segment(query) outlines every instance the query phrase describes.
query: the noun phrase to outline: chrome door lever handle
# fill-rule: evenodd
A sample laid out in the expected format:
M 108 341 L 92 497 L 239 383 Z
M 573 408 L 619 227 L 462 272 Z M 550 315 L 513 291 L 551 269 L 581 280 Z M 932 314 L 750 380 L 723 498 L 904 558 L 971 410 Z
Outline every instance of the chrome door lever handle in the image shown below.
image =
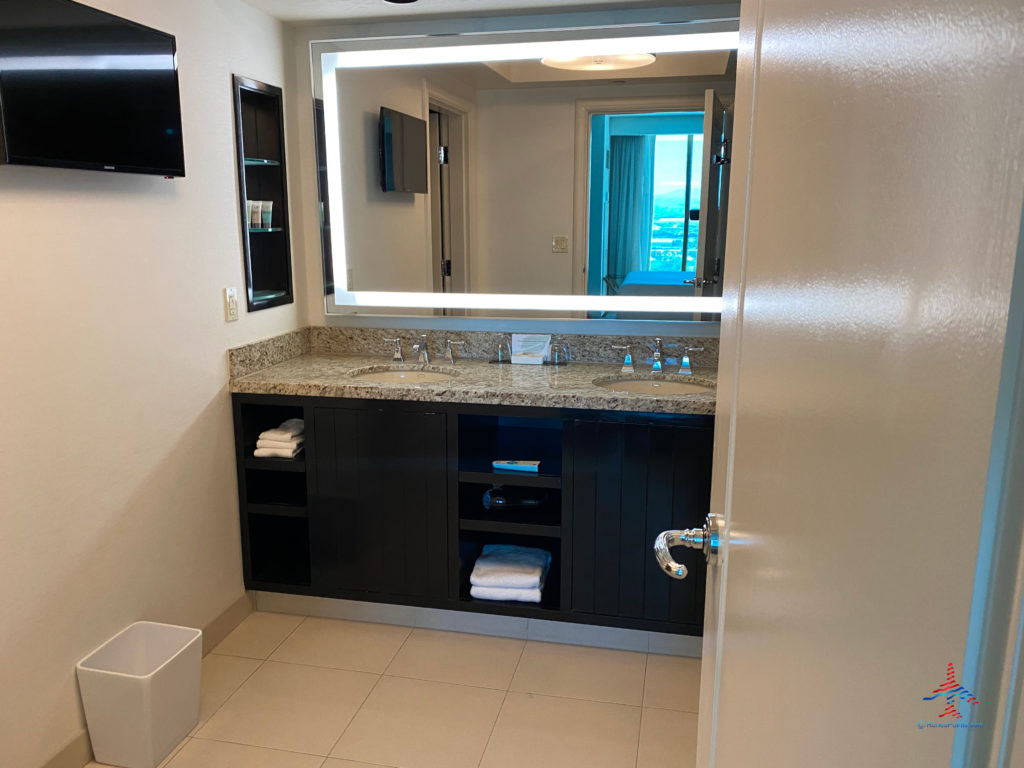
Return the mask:
M 682 546 L 689 548 L 703 550 L 707 562 L 712 562 L 719 550 L 719 536 L 712 517 L 709 513 L 704 527 L 690 529 L 665 531 L 659 534 L 654 543 L 655 556 L 660 568 L 673 578 L 678 579 L 685 579 L 689 573 L 686 566 L 674 560 L 670 552 L 671 547 Z

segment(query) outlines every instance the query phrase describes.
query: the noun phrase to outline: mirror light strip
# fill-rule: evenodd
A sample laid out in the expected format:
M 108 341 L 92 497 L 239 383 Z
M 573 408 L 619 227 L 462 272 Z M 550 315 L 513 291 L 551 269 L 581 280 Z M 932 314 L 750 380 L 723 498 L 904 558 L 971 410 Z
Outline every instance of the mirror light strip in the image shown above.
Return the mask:
M 701 51 L 733 50 L 738 47 L 739 31 L 727 31 L 674 35 L 492 44 L 339 52 L 323 54 L 324 68 L 357 68 L 391 66 L 448 64 L 539 59 L 547 57 L 567 57 L 645 53 L 677 53 Z
M 339 291 L 335 294 L 338 305 L 377 307 L 436 308 L 441 304 L 444 308 L 459 309 L 542 310 L 569 311 L 688 313 L 720 313 L 722 309 L 722 297 L 587 296 L 548 294 L 500 294 L 466 293 L 437 294 L 426 292 L 392 292 L 370 291 L 346 292 Z
M 330 217 L 335 224 L 331 231 L 334 274 L 340 277 L 347 276 L 342 193 L 342 176 L 336 69 L 340 68 L 504 61 L 560 56 L 646 52 L 663 53 L 737 49 L 739 35 L 736 31 L 640 37 L 555 41 L 338 52 L 323 54 L 321 61 L 323 81 Z M 722 297 L 679 297 L 563 295 L 348 291 L 338 287 L 334 295 L 337 305 L 382 308 L 471 309 L 672 313 L 722 313 Z

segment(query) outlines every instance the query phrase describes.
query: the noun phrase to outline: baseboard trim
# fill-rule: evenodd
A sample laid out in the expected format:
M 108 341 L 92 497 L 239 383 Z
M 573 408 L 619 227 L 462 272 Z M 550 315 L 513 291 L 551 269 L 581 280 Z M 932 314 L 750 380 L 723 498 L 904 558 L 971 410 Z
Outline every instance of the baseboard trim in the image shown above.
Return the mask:
M 41 768 L 83 768 L 93 757 L 91 746 L 87 731 L 84 730 L 70 742 L 59 752 L 44 764 Z
M 203 629 L 202 650 L 203 656 L 207 655 L 214 648 L 252 612 L 254 607 L 253 592 L 246 591 L 231 605 Z
M 569 644 L 700 658 L 702 653 L 702 638 L 683 635 L 546 620 L 530 619 L 450 610 L 256 591 L 254 595 L 257 610 L 299 615 L 372 622 Z

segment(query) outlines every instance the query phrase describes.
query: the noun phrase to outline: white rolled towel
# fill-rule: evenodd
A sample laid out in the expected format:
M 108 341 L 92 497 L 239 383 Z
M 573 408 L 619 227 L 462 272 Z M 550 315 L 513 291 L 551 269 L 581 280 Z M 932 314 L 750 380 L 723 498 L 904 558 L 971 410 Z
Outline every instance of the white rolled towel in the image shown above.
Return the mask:
M 285 421 L 276 428 L 264 431 L 259 436 L 260 439 L 279 441 L 289 441 L 295 437 L 304 434 L 304 420 L 297 418 L 293 418 Z
M 304 449 L 301 445 L 291 448 L 257 448 L 254 452 L 254 457 L 261 458 L 282 458 L 289 459 L 294 458 Z
M 538 589 L 542 587 L 551 558 L 550 552 L 542 549 L 509 545 L 484 545 L 481 555 L 477 559 L 470 577 L 470 583 L 475 587 L 523 589 Z M 510 598 L 491 598 L 495 599 L 512 599 Z
M 494 587 L 472 586 L 470 592 L 471 596 L 478 599 L 528 602 L 533 603 L 541 603 L 542 588 L 525 589 L 521 588 L 508 588 Z
M 304 441 L 304 436 L 299 436 L 290 441 L 282 441 L 262 439 L 258 439 L 256 446 L 258 448 L 287 449 L 289 450 L 303 445 Z

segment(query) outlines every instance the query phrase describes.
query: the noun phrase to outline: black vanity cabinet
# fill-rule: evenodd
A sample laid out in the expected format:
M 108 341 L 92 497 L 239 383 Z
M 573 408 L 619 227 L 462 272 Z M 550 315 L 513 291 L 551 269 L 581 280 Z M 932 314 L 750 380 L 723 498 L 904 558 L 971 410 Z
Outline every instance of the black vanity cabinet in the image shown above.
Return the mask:
M 700 552 L 675 548 L 674 555 L 691 571 L 685 580 L 672 580 L 656 566 L 651 544 L 662 530 L 701 526 L 709 507 L 714 417 L 618 413 L 561 409 L 234 394 L 245 585 L 250 589 L 412 605 L 693 635 L 702 634 L 706 566 Z M 483 545 L 506 542 L 547 549 L 553 558 L 540 604 L 473 599 L 468 578 Z M 259 433 L 291 417 L 305 418 L 307 450 L 295 460 L 256 459 L 251 455 Z M 497 486 L 538 500 L 525 509 L 486 508 L 481 497 Z M 540 459 L 539 474 L 497 472 L 490 464 L 494 458 Z
M 447 582 L 447 501 L 446 416 L 442 413 L 403 408 L 391 402 L 352 407 L 313 407 L 314 496 L 308 509 L 313 586 L 318 594 L 353 599 L 424 602 L 445 599 Z
M 571 422 L 574 451 L 572 490 L 572 611 L 576 614 L 666 623 L 664 630 L 698 634 L 702 632 L 706 569 L 702 552 L 676 548 L 672 555 L 689 569 L 686 580 L 673 580 L 660 570 L 651 551 L 654 539 L 662 530 L 701 527 L 709 509 L 713 431 L 707 426 L 684 426 L 663 422 L 629 423 L 587 419 Z

